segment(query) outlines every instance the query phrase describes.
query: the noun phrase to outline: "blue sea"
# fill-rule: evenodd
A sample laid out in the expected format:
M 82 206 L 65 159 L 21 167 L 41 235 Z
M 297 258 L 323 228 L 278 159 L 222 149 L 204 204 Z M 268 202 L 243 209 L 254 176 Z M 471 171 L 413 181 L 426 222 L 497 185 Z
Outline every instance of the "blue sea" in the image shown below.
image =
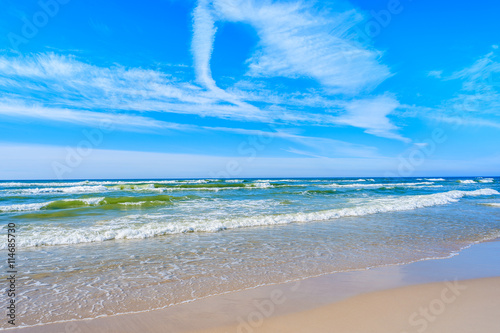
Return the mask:
M 156 309 L 217 294 L 324 274 L 452 256 L 468 245 L 500 237 L 500 178 L 481 177 L 435 178 L 204 179 L 44 181 L 0 181 L 0 221 L 6 235 L 9 222 L 16 224 L 17 266 L 17 314 L 20 325 L 32 325 L 81 318 L 88 318 Z M 7 241 L 0 245 L 3 257 L 7 258 Z

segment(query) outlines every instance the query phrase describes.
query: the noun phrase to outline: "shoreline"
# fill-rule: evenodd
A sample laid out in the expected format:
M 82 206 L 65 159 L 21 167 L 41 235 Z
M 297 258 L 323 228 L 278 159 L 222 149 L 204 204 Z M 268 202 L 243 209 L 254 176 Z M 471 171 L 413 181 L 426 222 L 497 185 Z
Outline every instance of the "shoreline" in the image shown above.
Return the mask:
M 245 330 L 266 329 L 262 324 L 257 327 L 243 325 L 253 322 L 252 317 L 265 319 L 265 322 L 279 322 L 278 318 L 304 313 L 341 303 L 352 298 L 376 292 L 390 292 L 394 289 L 417 285 L 425 289 L 431 288 L 426 284 L 454 280 L 468 280 L 500 276 L 500 259 L 495 260 L 494 254 L 500 252 L 500 240 L 496 239 L 471 245 L 444 259 L 425 259 L 407 264 L 400 264 L 376 267 L 370 269 L 326 274 L 301 280 L 257 287 L 208 297 L 171 306 L 161 309 L 80 320 L 76 320 L 18 328 L 9 328 L 4 331 L 21 332 L 134 332 L 145 329 L 149 332 L 164 332 L 167 326 L 169 332 L 215 332 L 234 331 L 239 328 Z M 482 283 L 470 282 L 475 285 Z

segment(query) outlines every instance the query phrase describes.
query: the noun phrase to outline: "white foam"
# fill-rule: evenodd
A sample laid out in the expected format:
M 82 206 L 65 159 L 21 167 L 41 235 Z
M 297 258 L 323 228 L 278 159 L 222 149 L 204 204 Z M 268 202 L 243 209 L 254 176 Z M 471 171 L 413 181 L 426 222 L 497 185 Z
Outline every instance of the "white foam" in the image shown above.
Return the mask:
M 142 205 L 147 202 L 145 201 L 141 201 L 137 202 L 127 202 L 119 203 L 120 205 L 129 206 L 138 206 Z
M 51 194 L 55 194 L 59 193 L 68 194 L 93 193 L 108 191 L 108 188 L 102 185 L 98 185 L 94 186 L 81 186 L 63 187 L 33 188 L 23 189 L 9 190 L 8 193 L 10 195 L 15 194 L 28 195 Z
M 268 182 L 270 181 L 259 181 L 252 184 L 249 184 L 248 187 L 261 188 L 268 188 L 273 186 Z
M 68 182 L 60 182 L 56 181 L 50 182 L 30 182 L 32 183 L 24 182 L 0 182 L 0 187 L 51 187 L 82 186 L 101 185 L 105 186 L 112 185 L 125 185 L 152 184 L 156 183 L 161 184 L 173 184 L 181 182 L 189 182 L 191 181 L 168 180 L 158 180 L 136 181 L 131 181 L 119 180 L 115 181 L 111 180 L 101 181 L 90 181 L 86 181 Z M 190 182 L 208 182 L 205 180 L 193 180 Z
M 459 183 L 466 184 L 472 184 L 477 183 L 473 180 L 458 180 Z
M 199 184 L 208 183 L 209 181 L 210 180 L 202 179 L 199 179 L 195 180 L 184 180 L 179 182 L 186 183 L 190 183 Z M 219 179 L 215 179 L 213 180 L 217 180 Z
M 435 184 L 432 182 L 416 182 L 414 183 L 385 183 L 365 184 L 367 183 L 359 184 L 339 184 L 335 183 L 324 185 L 317 185 L 320 187 L 324 187 L 345 188 L 372 188 L 391 187 L 400 186 L 415 187 L 425 185 L 430 185 L 428 186 Z
M 42 207 L 45 206 L 51 202 L 43 202 L 41 203 L 20 204 L 1 206 L 0 207 L 0 212 L 6 212 L 25 211 L 31 211 L 38 210 Z
M 176 218 L 172 221 L 172 216 L 157 214 L 132 215 L 107 221 L 101 221 L 90 227 L 83 228 L 66 228 L 43 225 L 36 225 L 28 230 L 23 230 L 23 236 L 17 244 L 22 247 L 100 242 L 115 239 L 129 239 L 146 238 L 170 234 L 175 234 L 189 232 L 215 232 L 227 229 L 246 227 L 331 220 L 346 217 L 363 216 L 373 214 L 410 210 L 458 202 L 460 198 L 467 196 L 500 195 L 498 191 L 491 189 L 481 189 L 473 191 L 460 191 L 456 190 L 447 192 L 425 195 L 416 195 L 376 199 L 354 207 L 334 209 L 313 212 L 278 214 L 274 214 L 246 217 L 214 217 L 206 219 L 191 218 L 185 221 Z M 5 244 L 1 244 L 0 248 L 5 248 Z
M 491 183 L 495 180 L 492 178 L 483 178 L 476 180 L 481 183 Z
M 446 181 L 446 179 L 442 178 L 426 178 L 426 180 L 431 181 Z
M 97 197 L 93 198 L 88 198 L 70 199 L 65 199 L 62 201 L 82 201 L 88 204 L 89 205 L 98 205 L 101 201 L 105 199 L 104 197 Z
M 500 208 L 500 203 L 483 203 L 482 205 L 490 206 L 492 207 L 496 207 Z

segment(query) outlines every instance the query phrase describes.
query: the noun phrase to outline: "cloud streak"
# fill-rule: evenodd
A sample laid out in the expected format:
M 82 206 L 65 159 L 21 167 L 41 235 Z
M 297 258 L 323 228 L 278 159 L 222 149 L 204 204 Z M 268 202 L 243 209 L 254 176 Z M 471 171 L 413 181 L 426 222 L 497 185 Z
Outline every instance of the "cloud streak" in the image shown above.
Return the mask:
M 387 66 L 380 63 L 381 53 L 359 44 L 350 29 L 363 18 L 354 8 L 339 13 L 327 8 L 320 10 L 300 2 L 278 2 L 243 0 L 200 0 L 193 12 L 193 33 L 191 47 L 196 77 L 195 83 L 155 70 L 120 66 L 101 67 L 81 61 L 74 57 L 47 53 L 15 57 L 0 56 L 0 90 L 3 96 L 0 114 L 27 117 L 22 113 L 38 111 L 37 118 L 58 121 L 76 121 L 76 118 L 91 119 L 109 114 L 129 114 L 144 128 L 174 128 L 174 124 L 154 119 L 153 113 L 170 113 L 204 118 L 208 117 L 240 122 L 234 127 L 242 127 L 248 122 L 267 124 L 284 124 L 292 126 L 317 126 L 328 127 L 349 126 L 361 128 L 368 134 L 408 142 L 388 117 L 400 105 L 395 98 L 387 95 L 371 96 L 369 91 L 391 75 Z M 211 73 L 210 62 L 217 32 L 217 23 L 225 21 L 247 23 L 254 27 L 260 39 L 256 52 L 248 61 L 248 74 L 235 84 L 222 89 L 218 86 Z M 314 91 L 285 90 L 268 85 L 266 80 L 273 77 L 304 78 L 316 81 L 321 87 Z M 250 84 L 239 84 L 246 81 Z M 140 115 L 147 112 L 148 116 Z
M 379 63 L 381 53 L 363 46 L 356 41 L 352 28 L 362 20 L 362 15 L 353 9 L 340 13 L 324 8 L 322 12 L 301 2 L 285 3 L 281 2 L 230 0 L 214 0 L 214 8 L 219 17 L 228 21 L 248 23 L 254 27 L 260 39 L 258 51 L 249 60 L 249 75 L 257 77 L 274 77 L 279 76 L 291 78 L 305 77 L 314 79 L 321 83 L 329 94 L 352 94 L 373 88 L 390 76 L 389 68 Z

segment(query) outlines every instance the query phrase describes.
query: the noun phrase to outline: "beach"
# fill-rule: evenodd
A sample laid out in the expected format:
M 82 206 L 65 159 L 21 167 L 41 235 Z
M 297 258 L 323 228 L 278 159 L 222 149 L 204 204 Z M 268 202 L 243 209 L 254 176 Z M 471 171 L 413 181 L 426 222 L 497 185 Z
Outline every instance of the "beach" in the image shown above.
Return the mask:
M 366 270 L 333 274 L 211 297 L 155 311 L 46 325 L 13 330 L 20 333 L 41 332 L 174 332 L 211 333 L 234 332 L 376 332 L 497 332 L 500 322 L 498 315 L 500 308 L 500 240 L 473 245 L 452 258 L 428 260 L 408 264 L 382 267 Z
M 500 333 L 500 41 L 500 1 L 333 1 L 287 0 L 104 1 L 31 0 L 0 3 L 0 212 L 1 308 L 0 332 L 27 333 L 392 333 Z
M 232 330 L 276 330 L 281 318 L 319 316 L 326 309 L 346 309 L 350 306 L 338 305 L 355 297 L 369 297 L 374 292 L 406 293 L 411 291 L 398 289 L 420 285 L 424 289 L 435 290 L 429 283 L 467 280 L 479 290 L 493 282 L 479 279 L 500 276 L 494 269 L 496 252 L 474 250 L 493 247 L 500 234 L 499 195 L 499 178 L 337 178 L 309 179 L 224 179 L 50 181 L 0 182 L 0 194 L 3 226 L 16 224 L 16 328 L 22 331 L 38 332 L 59 330 L 66 331 L 74 324 L 82 331 L 137 331 L 141 326 L 153 332 L 172 324 L 168 331 Z M 260 301 L 264 304 L 260 314 L 254 312 Z M 463 265 L 470 253 L 476 253 L 474 259 Z M 251 325 L 262 317 L 266 324 Z M 6 320 L 0 328 L 12 329 Z

